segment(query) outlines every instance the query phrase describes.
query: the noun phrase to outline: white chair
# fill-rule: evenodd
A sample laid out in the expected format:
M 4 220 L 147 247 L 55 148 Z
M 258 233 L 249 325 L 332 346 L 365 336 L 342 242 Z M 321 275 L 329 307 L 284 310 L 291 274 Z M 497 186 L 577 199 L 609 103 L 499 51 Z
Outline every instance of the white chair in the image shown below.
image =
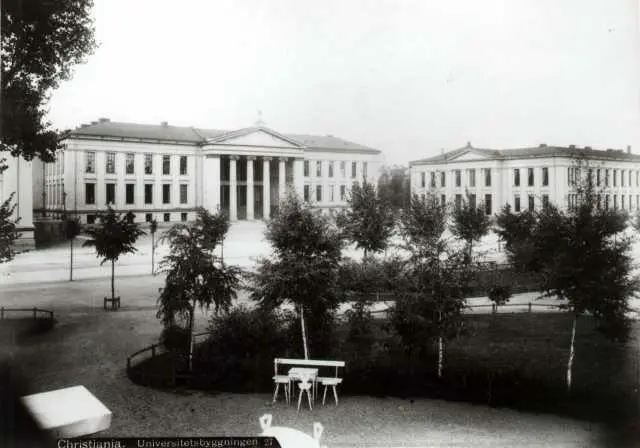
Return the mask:
M 323 399 L 322 404 L 325 405 L 326 396 L 328 387 L 332 387 L 335 401 L 335 404 L 338 405 L 338 397 L 336 388 L 338 384 L 342 383 L 342 378 L 332 377 L 322 377 L 317 380 L 324 386 Z
M 313 383 L 314 379 L 311 375 L 307 374 L 301 374 L 299 378 L 298 386 L 300 390 L 299 394 L 298 405 L 298 411 L 299 411 L 301 403 L 303 393 L 307 392 L 306 393 L 308 400 L 310 410 L 312 410 L 312 405 L 311 390 Z
M 273 378 L 275 385 L 275 389 L 273 399 L 273 403 L 277 402 L 277 398 L 280 385 L 283 385 L 284 392 L 286 404 L 290 404 L 290 379 L 288 375 L 278 375 L 278 364 L 277 359 L 274 362 L 274 374 Z
M 320 446 L 320 441 L 323 431 L 323 425 L 318 422 L 314 423 L 313 428 L 313 437 L 307 434 L 292 428 L 271 426 L 272 418 L 272 414 L 265 414 L 259 419 L 262 430 L 262 436 L 275 437 L 282 448 L 326 448 L 325 445 Z

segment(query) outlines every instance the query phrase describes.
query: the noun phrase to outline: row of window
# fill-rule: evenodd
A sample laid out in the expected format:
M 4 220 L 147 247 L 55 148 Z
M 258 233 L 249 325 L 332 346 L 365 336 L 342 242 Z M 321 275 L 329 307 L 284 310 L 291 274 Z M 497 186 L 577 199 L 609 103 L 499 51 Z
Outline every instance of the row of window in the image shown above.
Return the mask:
M 315 177 L 322 177 L 322 161 L 315 161 Z M 345 178 L 347 177 L 346 172 L 347 162 L 341 161 L 339 163 L 340 177 Z M 312 161 L 306 160 L 304 162 L 304 177 L 310 177 L 311 165 Z M 328 171 L 328 177 L 332 178 L 334 175 L 335 162 L 331 161 L 327 161 Z M 357 178 L 357 162 L 351 162 L 351 178 Z M 363 161 L 363 175 L 366 179 L 368 168 L 368 163 Z
M 323 202 L 323 186 L 318 184 L 315 188 L 315 195 L 313 200 L 317 202 Z M 328 195 L 327 202 L 336 202 L 335 193 L 336 195 L 336 190 L 335 185 L 328 185 Z M 304 191 L 303 193 L 304 201 L 308 202 L 312 200 L 311 196 L 312 188 L 310 185 L 304 185 Z M 339 185 L 339 201 L 343 203 L 346 199 L 346 185 Z M 353 185 L 356 185 L 355 181 Z
M 96 183 L 87 182 L 85 185 L 85 205 L 96 205 Z M 135 190 L 136 184 L 132 183 L 125 183 L 125 204 L 130 205 L 135 204 Z M 105 183 L 106 198 L 105 203 L 112 204 L 116 202 L 116 183 Z M 144 184 L 144 204 L 153 204 L 153 194 L 154 184 Z M 171 204 L 171 194 L 172 184 L 162 184 L 162 204 Z M 180 204 L 188 204 L 188 184 L 179 184 L 179 194 Z
M 86 152 L 85 169 L 85 173 L 95 173 L 96 167 L 96 153 L 92 151 Z M 115 174 L 115 164 L 116 152 L 106 152 L 105 169 L 106 174 Z M 135 153 L 126 153 L 125 158 L 125 174 L 135 174 Z M 144 175 L 153 175 L 153 154 L 149 153 L 144 153 Z M 171 175 L 171 155 L 162 155 L 162 175 Z M 187 156 L 180 156 L 179 161 L 179 175 L 187 175 Z
M 595 169 L 595 184 L 600 187 L 604 182 L 604 186 L 609 187 L 610 185 L 610 180 L 612 180 L 612 187 L 619 187 L 633 186 L 633 179 L 635 176 L 635 186 L 640 188 L 640 170 L 608 169 Z M 572 187 L 576 185 L 581 176 L 581 170 L 577 167 L 568 167 L 568 185 Z M 589 168 L 587 172 L 588 178 L 592 183 L 594 180 L 594 168 Z
M 600 209 L 603 205 L 606 210 L 612 207 L 617 210 L 619 206 L 623 210 L 634 210 L 633 195 L 623 195 L 625 194 L 617 195 L 615 194 L 611 195 L 607 194 L 603 195 L 599 194 L 597 197 L 597 208 Z M 578 206 L 580 201 L 579 194 L 570 194 L 568 197 L 568 206 L 570 209 Z M 635 195 L 636 198 L 635 205 L 636 210 L 640 209 L 640 195 Z
M 93 214 L 88 214 L 86 218 L 87 220 L 87 224 L 95 224 L 97 220 L 97 215 Z M 170 222 L 172 213 L 163 213 L 163 222 Z M 185 222 L 188 220 L 188 214 L 185 212 L 180 212 L 180 221 Z M 145 213 L 145 222 L 151 222 L 153 219 L 153 213 Z
M 435 188 L 437 184 L 437 176 L 439 180 L 440 187 L 446 187 L 446 171 L 439 171 L 437 172 L 430 172 L 430 187 Z M 454 187 L 462 187 L 462 170 L 458 169 L 452 171 Z M 476 187 L 476 169 L 466 169 L 468 184 L 471 187 Z M 491 168 L 483 168 L 484 186 L 491 187 L 492 181 L 491 172 Z M 535 186 L 535 175 L 534 168 L 527 168 L 527 186 Z M 513 185 L 517 187 L 521 185 L 521 177 L 519 168 L 513 169 Z M 542 167 L 542 186 L 549 186 L 549 173 L 547 167 Z M 421 177 L 420 184 L 422 188 L 426 188 L 426 172 L 421 172 Z

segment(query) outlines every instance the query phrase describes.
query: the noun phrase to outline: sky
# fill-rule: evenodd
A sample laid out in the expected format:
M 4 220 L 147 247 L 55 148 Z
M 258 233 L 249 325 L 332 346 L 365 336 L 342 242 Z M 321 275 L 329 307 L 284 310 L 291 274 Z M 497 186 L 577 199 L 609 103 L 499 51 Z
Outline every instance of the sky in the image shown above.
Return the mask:
M 632 147 L 632 151 L 640 155 L 640 0 L 184 0 L 95 0 L 94 15 L 99 47 L 51 97 L 48 117 L 57 129 L 70 129 L 106 116 L 113 121 L 176 125 L 231 130 L 255 125 L 260 113 L 267 127 L 281 133 L 329 134 L 382 150 L 387 164 L 402 164 L 471 143 L 474 147 L 499 149 L 535 146 L 540 144 L 590 146 L 600 149 Z

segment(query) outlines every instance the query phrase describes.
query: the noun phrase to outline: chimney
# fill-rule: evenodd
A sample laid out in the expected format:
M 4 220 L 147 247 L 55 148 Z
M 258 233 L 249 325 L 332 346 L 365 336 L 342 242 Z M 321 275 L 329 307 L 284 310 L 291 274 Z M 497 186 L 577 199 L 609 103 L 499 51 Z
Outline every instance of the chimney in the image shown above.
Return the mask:
M 627 145 L 627 154 L 631 154 L 631 145 Z
M 102 123 L 106 122 L 110 122 L 110 119 L 108 118 L 101 117 L 100 119 L 99 117 L 99 122 Z
M 166 127 L 168 126 L 168 122 L 166 121 L 162 121 L 161 124 L 161 126 Z

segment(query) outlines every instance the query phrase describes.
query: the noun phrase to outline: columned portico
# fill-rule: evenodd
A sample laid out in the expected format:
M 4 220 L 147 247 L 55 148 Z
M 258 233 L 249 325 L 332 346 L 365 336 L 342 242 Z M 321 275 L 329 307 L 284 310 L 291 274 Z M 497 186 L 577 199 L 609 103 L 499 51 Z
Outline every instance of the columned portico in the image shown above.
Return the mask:
M 270 163 L 271 157 L 263 157 L 263 188 L 262 192 L 263 196 L 263 219 L 270 219 L 270 190 Z

